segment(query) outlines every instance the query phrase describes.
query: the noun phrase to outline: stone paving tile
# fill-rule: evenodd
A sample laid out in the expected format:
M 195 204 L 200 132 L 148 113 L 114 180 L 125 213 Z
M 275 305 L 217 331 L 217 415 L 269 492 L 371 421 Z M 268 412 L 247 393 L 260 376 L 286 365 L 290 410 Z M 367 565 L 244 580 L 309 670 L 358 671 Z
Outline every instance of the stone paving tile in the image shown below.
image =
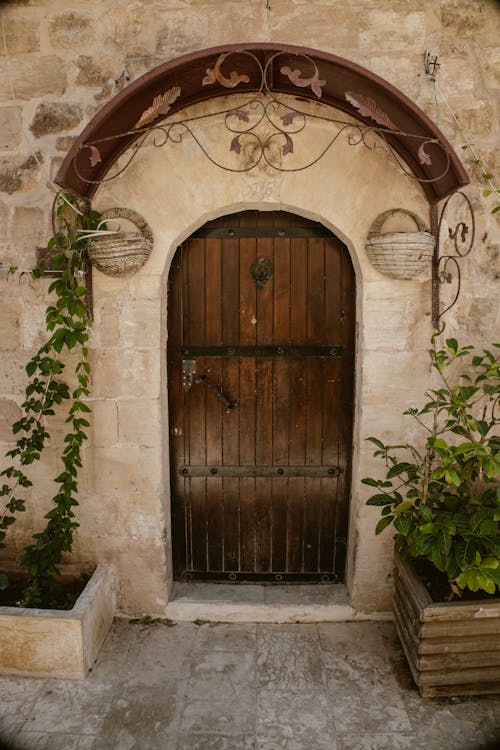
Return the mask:
M 182 678 L 189 676 L 193 652 L 198 629 L 193 623 L 187 623 L 170 627 L 159 624 L 145 626 L 137 625 L 129 625 L 133 630 L 137 630 L 136 641 L 127 655 L 129 669 L 133 672 L 132 681 L 145 685 L 161 684 L 164 680 L 168 681 L 175 677 Z
M 255 653 L 247 652 L 231 652 L 216 651 L 192 656 L 191 676 L 187 683 L 185 709 L 182 717 L 180 729 L 181 734 L 198 733 L 216 733 L 224 736 L 228 735 L 253 733 L 255 729 L 256 701 L 256 660 Z
M 257 698 L 257 724 L 256 728 L 258 748 L 284 747 L 296 750 L 332 750 L 335 746 L 335 731 L 329 699 L 325 691 L 305 689 L 301 690 L 278 690 L 260 689 Z
M 211 734 L 198 733 L 180 736 L 175 750 L 255 750 L 255 742 L 254 735 L 245 735 L 225 736 L 217 734 Z
M 27 678 L 7 677 L 0 679 L 0 750 L 12 743 L 13 739 L 23 727 L 36 701 L 46 688 L 47 681 L 43 680 L 34 680 Z
M 108 685 L 102 684 L 88 680 L 75 682 L 59 680 L 55 680 L 50 682 L 41 696 L 36 701 L 32 710 L 22 729 L 33 732 L 48 733 L 55 732 L 73 734 L 95 734 L 99 729 L 116 696 Z
M 110 750 L 115 748 L 121 750 L 153 750 L 175 747 L 175 739 L 184 705 L 185 681 L 172 679 L 170 682 L 147 687 L 140 684 L 123 692 L 114 702 L 104 719 L 92 746 L 92 750 Z
M 94 739 L 93 735 L 50 733 L 22 731 L 6 746 L 6 750 L 92 750 Z M 0 748 L 4 749 L 0 743 Z
M 403 698 L 413 730 L 417 738 L 418 746 L 430 750 L 442 750 L 441 739 L 446 737 L 450 748 L 459 748 L 463 750 L 487 750 L 500 748 L 500 714 L 495 718 L 494 706 L 500 704 L 500 699 L 476 698 L 458 698 L 435 700 L 421 699 L 416 690 L 404 693 Z
M 256 638 L 257 628 L 256 624 L 224 624 L 210 624 L 204 625 L 198 628 L 195 647 L 196 651 L 228 651 L 232 652 L 239 651 L 255 651 L 256 647 Z
M 394 733 L 390 734 L 369 734 L 357 732 L 356 733 L 342 736 L 338 740 L 336 750 L 419 750 L 422 746 L 417 743 L 416 735 L 412 734 L 399 734 Z M 448 746 L 444 742 L 444 738 L 440 737 L 441 745 L 440 750 L 447 750 Z
M 258 679 L 260 687 L 274 688 L 279 690 L 313 688 L 324 688 L 325 682 L 321 659 L 321 651 L 317 628 L 315 625 L 258 625 L 257 637 Z

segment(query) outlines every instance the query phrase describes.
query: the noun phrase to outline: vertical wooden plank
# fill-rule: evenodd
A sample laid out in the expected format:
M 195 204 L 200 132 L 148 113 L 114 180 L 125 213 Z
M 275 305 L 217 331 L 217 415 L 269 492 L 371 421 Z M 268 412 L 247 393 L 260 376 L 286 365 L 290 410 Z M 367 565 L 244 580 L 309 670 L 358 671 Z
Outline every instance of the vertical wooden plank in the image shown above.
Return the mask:
M 240 507 L 239 478 L 223 477 L 224 530 L 224 571 L 240 571 Z M 238 465 L 240 461 L 239 441 L 240 429 L 240 412 L 238 408 L 223 416 L 223 433 L 222 456 L 224 465 Z M 223 360 L 223 376 L 222 385 L 223 391 L 232 400 L 240 401 L 239 382 L 239 361 L 235 358 L 228 358 Z
M 205 343 L 205 313 L 206 309 L 205 298 L 205 244 L 203 239 L 191 239 L 187 244 L 187 288 L 184 295 L 187 303 L 185 313 L 187 317 L 187 340 L 183 344 L 194 345 L 200 345 Z
M 290 299 L 291 303 L 290 312 L 290 336 L 292 341 L 298 345 L 307 343 L 307 245 L 306 240 L 297 238 L 292 238 L 290 244 Z
M 334 238 L 329 238 L 324 240 L 325 250 L 325 282 L 326 286 L 325 313 L 325 321 L 326 343 L 330 343 L 334 345 L 339 345 L 343 344 L 341 327 L 342 313 L 342 245 Z
M 207 545 L 208 553 L 208 570 L 219 571 L 223 568 L 224 526 L 222 490 L 222 479 L 217 476 L 208 476 L 206 480 Z M 206 454 L 206 462 L 208 466 L 219 466 L 222 462 L 222 432 L 223 410 L 222 403 L 210 392 L 206 392 L 206 428 L 205 432 Z M 210 358 L 205 361 L 211 371 L 208 376 L 211 383 L 220 388 L 222 381 L 222 361 L 218 358 Z M 207 386 L 199 386 L 203 389 Z
M 324 404 L 323 399 L 323 373 L 324 359 L 310 357 L 306 363 L 307 381 L 307 407 L 305 416 L 306 424 L 306 466 L 313 466 L 321 465 L 322 459 L 321 451 L 322 447 L 323 419 Z M 318 570 L 319 527 L 320 519 L 321 479 L 307 477 L 306 482 L 304 516 L 304 556 L 303 560 L 304 572 L 312 572 Z
M 256 361 L 256 413 L 255 436 L 256 455 L 255 459 L 257 465 L 269 465 L 272 460 L 272 447 L 273 443 L 272 422 L 273 358 L 259 357 Z M 256 483 L 256 517 L 257 521 L 256 536 L 256 563 L 258 571 L 267 571 L 271 570 L 272 506 L 272 482 L 267 478 L 257 478 Z
M 322 238 L 308 238 L 307 267 L 307 338 L 310 343 L 325 343 L 325 317 L 324 313 L 325 293 L 324 245 Z
M 223 343 L 226 345 L 233 344 L 237 344 L 239 340 L 239 244 L 237 239 L 224 239 L 222 242 L 222 331 Z
M 240 464 L 250 466 L 255 465 L 255 424 L 256 420 L 255 407 L 255 358 L 241 358 L 240 363 L 240 404 L 239 408 L 240 428 Z M 240 489 L 241 549 L 240 554 L 241 570 L 247 572 L 255 572 L 256 539 L 255 478 L 248 477 L 240 479 Z
M 326 466 L 339 466 L 339 434 L 340 430 L 339 417 L 341 360 L 336 358 L 325 360 L 324 367 L 324 411 L 323 432 L 322 464 Z M 338 477 L 321 480 L 320 513 L 319 560 L 319 570 L 326 572 L 333 572 L 336 552 L 336 530 L 339 507 L 342 501 L 338 493 Z

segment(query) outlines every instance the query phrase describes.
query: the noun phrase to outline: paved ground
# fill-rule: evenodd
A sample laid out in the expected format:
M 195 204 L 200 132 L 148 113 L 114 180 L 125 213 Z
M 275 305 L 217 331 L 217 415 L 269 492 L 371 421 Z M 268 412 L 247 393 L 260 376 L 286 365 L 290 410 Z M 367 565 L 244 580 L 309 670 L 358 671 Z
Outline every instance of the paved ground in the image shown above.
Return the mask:
M 0 678 L 0 748 L 11 750 L 408 750 L 480 750 L 500 748 L 500 698 L 421 700 L 413 687 L 391 624 L 370 622 L 292 625 L 218 624 L 139 625 L 116 620 L 93 671 L 85 682 Z

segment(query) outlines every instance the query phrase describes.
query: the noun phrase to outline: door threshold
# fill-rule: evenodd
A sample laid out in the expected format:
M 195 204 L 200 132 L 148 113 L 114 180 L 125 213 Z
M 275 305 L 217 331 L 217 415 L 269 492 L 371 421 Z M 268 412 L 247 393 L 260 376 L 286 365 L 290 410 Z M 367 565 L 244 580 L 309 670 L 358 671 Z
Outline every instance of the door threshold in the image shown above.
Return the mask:
M 308 622 L 341 622 L 364 619 L 391 619 L 391 613 L 365 613 L 357 611 L 352 607 L 346 586 L 342 584 L 298 585 L 269 585 L 247 584 L 242 585 L 209 583 L 186 583 L 174 582 L 172 596 L 166 607 L 166 616 L 174 621 L 192 622 L 198 620 L 213 622 L 301 623 Z

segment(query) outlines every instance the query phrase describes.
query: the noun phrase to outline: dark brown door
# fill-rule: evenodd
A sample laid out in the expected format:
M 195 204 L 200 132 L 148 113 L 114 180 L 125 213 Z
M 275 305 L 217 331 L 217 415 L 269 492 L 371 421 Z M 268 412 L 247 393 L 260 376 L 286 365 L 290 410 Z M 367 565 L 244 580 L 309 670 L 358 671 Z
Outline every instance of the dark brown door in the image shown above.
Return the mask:
M 208 223 L 177 250 L 169 280 L 168 361 L 174 572 L 176 579 L 270 581 L 343 580 L 345 564 L 352 429 L 355 288 L 353 268 L 346 247 L 324 227 L 288 213 L 247 211 Z

